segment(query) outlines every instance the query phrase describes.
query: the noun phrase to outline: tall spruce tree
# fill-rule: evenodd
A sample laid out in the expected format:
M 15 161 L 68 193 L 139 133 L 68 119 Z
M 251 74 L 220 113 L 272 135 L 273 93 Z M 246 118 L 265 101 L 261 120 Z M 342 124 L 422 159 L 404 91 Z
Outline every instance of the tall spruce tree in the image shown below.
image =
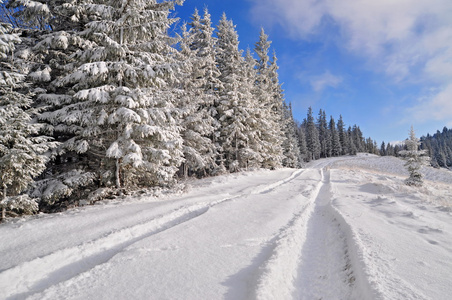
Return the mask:
M 219 139 L 225 166 L 228 170 L 232 172 L 248 168 L 249 164 L 256 165 L 261 161 L 261 154 L 252 146 L 256 145 L 257 133 L 257 126 L 253 100 L 247 75 L 247 66 L 241 52 L 238 47 L 239 44 L 238 37 L 234 24 L 223 15 L 217 27 L 218 42 L 217 45 L 217 63 L 221 74 L 219 78 L 223 85 L 220 91 L 220 100 L 218 106 L 218 118 L 221 125 Z
M 296 129 L 296 125 L 294 120 L 292 111 L 291 104 L 287 105 L 285 102 L 283 106 L 284 114 L 284 128 L 285 138 L 283 144 L 284 153 L 283 164 L 286 167 L 297 168 L 301 166 L 301 159 L 302 161 L 300 150 L 298 144 L 298 138 Z
M 183 141 L 183 151 L 185 160 L 182 165 L 183 173 L 185 177 L 193 173 L 200 175 L 212 174 L 216 169 L 217 148 L 214 143 L 218 122 L 214 117 L 217 113 L 215 106 L 218 100 L 218 92 L 222 83 L 218 78 L 220 74 L 215 61 L 215 42 L 211 20 L 206 8 L 202 19 L 196 10 L 191 18 L 190 29 L 186 30 L 186 25 L 183 26 L 183 35 L 180 52 L 184 65 L 184 76 L 180 83 L 183 90 L 179 106 L 183 115 L 181 124 Z
M 7 209 L 30 213 L 38 210 L 38 204 L 27 196 L 18 196 L 33 182 L 33 178 L 42 173 L 50 157 L 44 153 L 57 146 L 49 137 L 40 135 L 41 124 L 31 119 L 37 115 L 38 110 L 32 107 L 32 101 L 28 86 L 25 80 L 25 76 L 16 66 L 12 54 L 14 50 L 14 44 L 21 41 L 18 35 L 11 33 L 11 26 L 0 22 L 0 178 L 2 193 L 2 197 L 0 201 L 0 207 L 2 212 L 0 221 L 5 218 Z
M 330 133 L 328 130 L 328 125 L 326 119 L 326 114 L 324 110 L 320 109 L 317 120 L 317 126 L 319 135 L 320 147 L 320 157 L 330 157 L 331 155 L 331 144 Z
M 342 152 L 342 150 L 339 135 L 334 118 L 332 116 L 330 117 L 329 128 L 331 140 L 331 155 L 334 157 L 340 156 Z
M 357 145 L 355 144 L 355 140 L 353 137 L 353 133 L 352 128 L 350 125 L 347 130 L 346 135 L 347 143 L 349 146 L 348 154 L 352 155 L 356 155 L 358 151 Z
M 268 53 L 271 42 L 268 41 L 268 37 L 265 33 L 263 29 L 261 29 L 259 40 L 255 45 L 254 51 L 258 57 L 257 62 L 257 69 L 255 97 L 261 110 L 261 122 L 260 126 L 262 130 L 261 132 L 264 158 L 262 166 L 265 168 L 276 168 L 281 166 L 283 158 L 282 140 L 283 134 L 281 128 L 281 109 L 282 101 L 280 93 L 280 87 L 276 77 L 276 62 L 271 63 Z
M 310 158 L 310 160 L 315 160 L 320 158 L 321 152 L 321 145 L 320 143 L 318 129 L 317 129 L 313 115 L 312 109 L 310 106 L 308 109 L 305 128 L 306 126 L 306 144 L 307 148 Z
M 301 125 L 303 124 L 298 124 L 297 127 L 298 145 L 300 153 L 301 160 L 300 161 L 301 165 L 304 162 L 309 161 L 309 157 L 307 148 L 306 144 L 306 140 L 305 127 Z
M 346 131 L 344 122 L 343 121 L 342 116 L 341 114 L 337 123 L 337 129 L 341 146 L 341 151 L 342 149 L 341 155 L 345 155 L 350 153 L 350 143 L 349 138 Z
M 182 140 L 179 133 L 178 121 L 175 117 L 175 98 L 173 84 L 176 80 L 175 71 L 174 49 L 170 46 L 173 42 L 167 34 L 167 28 L 175 21 L 169 18 L 169 11 L 174 8 L 175 1 L 166 1 L 162 2 L 138 0 L 110 2 L 106 0 L 93 3 L 86 1 L 79 5 L 80 14 L 95 16 L 77 36 L 82 39 L 85 46 L 75 54 L 73 63 L 65 66 L 72 71 L 54 82 L 56 87 L 66 89 L 69 97 L 63 107 L 46 115 L 59 131 L 72 133 L 73 137 L 64 143 L 67 150 L 82 153 L 88 153 L 90 157 L 98 157 L 98 165 L 93 168 L 107 184 L 111 177 L 117 187 L 137 185 L 164 185 L 170 183 L 182 159 Z M 59 94 L 50 98 L 58 99 Z

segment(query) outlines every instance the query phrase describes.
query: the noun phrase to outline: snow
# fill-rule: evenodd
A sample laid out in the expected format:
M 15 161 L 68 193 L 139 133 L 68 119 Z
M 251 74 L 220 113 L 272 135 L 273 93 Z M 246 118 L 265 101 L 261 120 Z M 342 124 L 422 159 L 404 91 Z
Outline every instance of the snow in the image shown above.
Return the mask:
M 292 299 L 449 299 L 452 291 L 449 280 L 452 269 L 452 186 L 452 172 L 424 167 L 425 185 L 420 188 L 406 186 L 403 181 L 408 175 L 403 168 L 403 161 L 396 158 L 359 155 L 313 161 L 303 169 L 260 170 L 186 181 L 186 192 L 155 198 L 148 196 L 130 197 L 55 214 L 45 214 L 12 220 L 0 225 L 0 284 L 3 299 Z

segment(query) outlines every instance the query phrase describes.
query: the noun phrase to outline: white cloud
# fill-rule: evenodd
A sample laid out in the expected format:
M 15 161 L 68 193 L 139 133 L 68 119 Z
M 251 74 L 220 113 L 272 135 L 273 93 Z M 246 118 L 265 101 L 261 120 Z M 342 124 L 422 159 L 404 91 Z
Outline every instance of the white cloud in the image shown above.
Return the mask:
M 319 92 L 323 91 L 325 88 L 330 87 L 337 87 L 343 80 L 341 77 L 331 74 L 330 71 L 327 71 L 321 75 L 315 76 L 311 78 L 310 83 L 314 91 Z
M 424 87 L 436 87 L 436 93 L 430 93 L 422 96 L 423 101 L 413 104 L 407 112 L 412 114 L 407 117 L 437 120 L 452 121 L 452 57 L 452 1 L 447 0 L 301 0 L 250 0 L 253 4 L 253 14 L 254 20 L 267 25 L 278 25 L 293 38 L 321 41 L 333 30 L 340 33 L 340 37 L 336 39 L 337 46 L 366 59 L 369 66 L 376 71 L 384 73 L 396 83 L 418 84 Z M 312 84 L 313 88 L 320 90 L 328 85 L 320 81 Z
M 452 118 L 451 114 L 452 110 L 452 82 L 446 86 L 440 89 L 432 91 L 431 94 L 424 97 L 420 99 L 418 103 L 412 107 L 406 110 L 406 122 L 411 121 L 411 122 L 422 123 L 426 122 L 430 120 L 439 121 L 445 121 L 449 124 L 452 124 Z

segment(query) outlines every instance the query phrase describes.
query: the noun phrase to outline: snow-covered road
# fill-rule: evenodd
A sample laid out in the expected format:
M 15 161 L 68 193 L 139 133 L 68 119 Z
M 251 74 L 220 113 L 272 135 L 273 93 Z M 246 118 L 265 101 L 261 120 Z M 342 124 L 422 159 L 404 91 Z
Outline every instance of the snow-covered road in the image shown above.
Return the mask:
M 376 157 L 351 157 L 316 161 L 301 170 L 284 169 L 275 171 L 260 171 L 228 175 L 196 181 L 188 192 L 161 200 L 145 197 L 72 210 L 58 214 L 37 216 L 0 225 L 0 299 L 403 299 L 446 299 L 452 292 L 448 282 L 452 269 L 452 216 L 445 205 L 439 206 L 435 201 L 447 201 L 450 183 L 436 180 L 432 186 L 419 191 L 403 186 L 403 177 L 393 163 Z

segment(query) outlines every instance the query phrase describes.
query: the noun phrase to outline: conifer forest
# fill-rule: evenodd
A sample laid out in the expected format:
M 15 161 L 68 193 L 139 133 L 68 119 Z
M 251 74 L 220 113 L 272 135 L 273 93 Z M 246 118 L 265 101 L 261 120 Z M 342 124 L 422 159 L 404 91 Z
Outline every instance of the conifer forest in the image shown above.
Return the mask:
M 294 120 L 290 101 L 295 99 L 285 99 L 283 88 L 278 78 L 277 49 L 271 49 L 271 41 L 262 28 L 253 49 L 241 50 L 235 24 L 224 14 L 217 24 L 213 24 L 208 10 L 194 12 L 189 20 L 178 21 L 170 14 L 184 1 L 143 1 L 78 0 L 66 1 L 42 0 L 8 0 L 1 3 L 0 46 L 0 167 L 3 215 L 12 214 L 60 211 L 68 207 L 92 203 L 100 199 L 152 189 L 172 187 L 180 180 L 189 177 L 203 177 L 261 168 L 274 169 L 282 167 L 299 168 L 306 162 L 321 158 L 355 154 L 361 152 L 380 154 L 381 150 L 371 138 L 365 138 L 358 125 L 347 126 L 341 115 L 336 120 L 322 109 L 316 114 L 309 106 L 305 120 Z M 443 149 L 436 160 L 439 165 L 450 164 L 442 159 Z M 430 146 L 434 147 L 434 140 L 426 138 Z

